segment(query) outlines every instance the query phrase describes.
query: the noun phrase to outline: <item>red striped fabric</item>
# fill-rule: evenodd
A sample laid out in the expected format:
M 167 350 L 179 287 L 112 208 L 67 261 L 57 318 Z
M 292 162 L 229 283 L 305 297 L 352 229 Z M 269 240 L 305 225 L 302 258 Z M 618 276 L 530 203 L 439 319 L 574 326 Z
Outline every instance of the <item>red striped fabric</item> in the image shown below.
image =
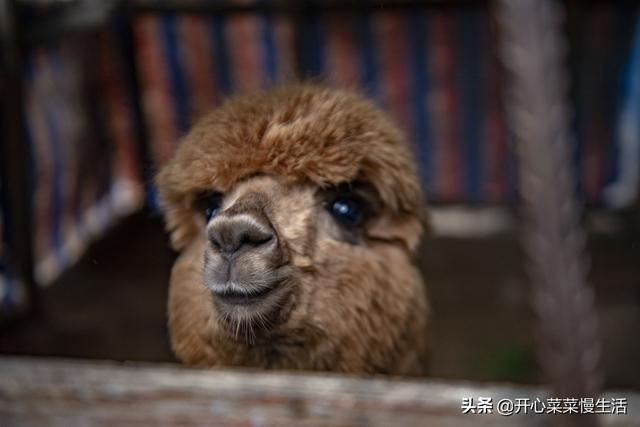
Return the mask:
M 142 88 L 142 100 L 148 126 L 148 132 L 153 145 L 152 153 L 155 163 L 158 168 L 166 162 L 172 155 L 179 136 L 176 127 L 176 114 L 173 108 L 173 95 L 171 91 L 165 54 L 164 50 L 165 46 L 160 35 L 160 24 L 155 14 L 143 14 L 136 18 L 135 31 L 137 52 L 136 57 Z
M 456 80 L 455 38 L 454 33 L 456 23 L 450 13 L 442 12 L 433 15 L 431 21 L 431 37 L 434 44 L 432 48 L 435 78 L 439 93 L 441 103 L 438 109 L 438 122 L 436 126 L 440 128 L 440 137 L 437 143 L 438 147 L 436 164 L 441 165 L 437 186 L 440 200 L 447 202 L 456 201 L 461 193 L 461 157 L 459 128 L 460 124 L 459 117 L 459 92 Z
M 379 47 L 380 63 L 383 97 L 389 110 L 399 124 L 405 131 L 411 132 L 416 124 L 412 123 L 411 104 L 412 91 L 411 84 L 411 66 L 409 62 L 410 55 L 409 48 L 410 43 L 408 31 L 409 24 L 407 14 L 402 12 L 390 12 L 382 14 L 376 14 L 373 26 L 376 30 L 376 43 Z
M 261 18 L 256 15 L 241 14 L 230 17 L 227 21 L 225 31 L 229 43 L 231 55 L 232 72 L 237 90 L 243 92 L 255 90 L 261 88 L 265 80 L 263 58 L 264 54 L 261 48 L 259 33 L 261 26 Z
M 295 49 L 294 28 L 292 21 L 283 15 L 272 18 L 272 22 L 276 49 L 276 53 L 277 74 L 276 83 L 283 83 L 295 80 L 296 76 L 295 65 L 295 57 L 294 53 Z
M 219 92 L 215 85 L 216 77 L 212 54 L 213 48 L 211 40 L 208 21 L 205 17 L 192 14 L 186 14 L 180 18 L 179 25 L 180 45 L 188 76 L 187 82 L 191 95 L 191 117 L 196 118 L 210 110 L 215 104 L 219 97 Z
M 115 175 L 122 179 L 137 182 L 141 180 L 139 167 L 140 163 L 137 150 L 137 143 L 134 125 L 131 119 L 134 115 L 132 105 L 127 103 L 121 103 L 127 90 L 124 86 L 118 71 L 124 66 L 114 52 L 112 35 L 106 31 L 100 34 L 100 71 L 105 90 L 103 99 L 107 107 L 110 127 L 116 146 L 115 166 L 116 170 Z
M 352 19 L 348 16 L 337 16 L 329 18 L 327 25 L 328 28 L 326 54 L 328 66 L 327 75 L 327 79 L 339 87 L 358 87 L 361 79 L 361 73 L 359 61 L 359 53 L 356 45 Z

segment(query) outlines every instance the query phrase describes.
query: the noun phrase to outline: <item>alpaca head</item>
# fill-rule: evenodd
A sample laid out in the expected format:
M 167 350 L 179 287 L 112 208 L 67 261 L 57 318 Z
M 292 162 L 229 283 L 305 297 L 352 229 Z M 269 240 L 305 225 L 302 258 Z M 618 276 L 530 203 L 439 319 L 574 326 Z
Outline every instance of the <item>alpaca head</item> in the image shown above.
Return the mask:
M 422 281 L 411 260 L 423 230 L 423 202 L 408 144 L 394 125 L 371 103 L 350 92 L 300 85 L 234 98 L 199 121 L 182 142 L 173 159 L 160 173 L 157 181 L 173 246 L 181 252 L 172 271 L 169 302 L 169 324 L 173 348 L 184 363 L 204 365 L 240 365 L 264 367 L 336 370 L 350 372 L 419 373 L 425 348 L 427 307 Z

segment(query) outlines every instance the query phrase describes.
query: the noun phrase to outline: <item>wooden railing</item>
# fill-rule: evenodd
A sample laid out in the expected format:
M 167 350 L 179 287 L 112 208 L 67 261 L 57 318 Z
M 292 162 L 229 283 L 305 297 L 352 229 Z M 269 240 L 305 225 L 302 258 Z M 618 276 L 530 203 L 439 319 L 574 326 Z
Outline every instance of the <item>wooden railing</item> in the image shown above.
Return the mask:
M 103 362 L 7 357 L 0 357 L 0 426 L 112 426 L 129 425 L 158 427 L 171 425 L 256 426 L 491 426 L 513 425 L 542 426 L 562 415 L 519 414 L 508 416 L 499 415 L 495 409 L 490 414 L 462 413 L 463 398 L 490 397 L 494 403 L 504 399 L 524 398 L 545 400 L 548 396 L 544 388 L 433 380 L 394 380 L 382 377 L 364 379 L 334 374 L 317 374 L 219 369 L 187 369 L 176 365 L 122 364 Z M 604 426 L 640 426 L 640 395 L 621 391 L 603 393 L 603 398 L 622 397 L 627 398 L 627 415 L 585 415 L 596 419 Z

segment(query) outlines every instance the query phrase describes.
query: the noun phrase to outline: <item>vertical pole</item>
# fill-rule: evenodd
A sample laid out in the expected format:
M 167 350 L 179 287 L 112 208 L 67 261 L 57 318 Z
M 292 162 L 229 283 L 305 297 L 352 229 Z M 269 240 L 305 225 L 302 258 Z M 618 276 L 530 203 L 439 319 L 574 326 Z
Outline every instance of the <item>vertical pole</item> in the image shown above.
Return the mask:
M 599 366 L 601 351 L 593 298 L 593 290 L 586 281 L 585 236 L 579 222 L 579 206 L 575 193 L 575 175 L 571 158 L 570 111 L 568 97 L 568 78 L 564 63 L 567 47 L 563 37 L 561 4 L 551 0 L 497 0 L 496 9 L 501 43 L 500 56 L 507 73 L 506 108 L 510 125 L 515 136 L 519 163 L 519 178 L 524 226 L 523 240 L 532 286 L 532 302 L 537 321 L 538 360 L 557 397 L 575 397 L 594 396 L 602 382 Z M 579 425 L 589 425 L 593 418 L 576 420 Z M 573 425 L 570 419 L 559 419 L 565 425 Z
M 297 2 L 289 0 L 285 3 L 288 10 L 287 14 L 289 15 L 292 22 L 293 29 L 294 45 L 293 49 L 295 70 L 295 78 L 301 81 L 308 77 L 306 60 L 309 54 L 306 50 L 305 37 L 306 35 L 305 28 L 308 24 L 310 5 L 305 2 Z
M 29 190 L 28 151 L 23 123 L 21 59 L 22 45 L 16 18 L 17 5 L 15 0 L 0 0 L 0 110 L 2 125 L 2 134 L 0 140 L 0 171 L 5 189 L 3 196 L 8 207 L 8 215 L 11 222 L 11 236 L 12 249 L 9 262 L 13 265 L 17 274 L 26 287 L 26 301 L 31 311 L 36 311 L 39 307 L 38 290 L 33 277 L 31 194 Z

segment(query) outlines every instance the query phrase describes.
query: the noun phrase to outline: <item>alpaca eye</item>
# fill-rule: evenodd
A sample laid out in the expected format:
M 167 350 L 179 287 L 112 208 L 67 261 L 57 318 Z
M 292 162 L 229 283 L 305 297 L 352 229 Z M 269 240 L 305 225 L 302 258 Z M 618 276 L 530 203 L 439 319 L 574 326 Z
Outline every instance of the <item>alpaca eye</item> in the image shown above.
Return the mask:
M 347 226 L 355 226 L 359 225 L 363 217 L 363 210 L 361 202 L 355 198 L 338 198 L 331 203 L 330 210 L 333 216 L 342 223 Z
M 199 197 L 197 202 L 198 208 L 204 215 L 207 222 L 209 222 L 213 217 L 217 215 L 221 208 L 223 199 L 223 194 L 219 192 L 210 192 L 204 194 Z

